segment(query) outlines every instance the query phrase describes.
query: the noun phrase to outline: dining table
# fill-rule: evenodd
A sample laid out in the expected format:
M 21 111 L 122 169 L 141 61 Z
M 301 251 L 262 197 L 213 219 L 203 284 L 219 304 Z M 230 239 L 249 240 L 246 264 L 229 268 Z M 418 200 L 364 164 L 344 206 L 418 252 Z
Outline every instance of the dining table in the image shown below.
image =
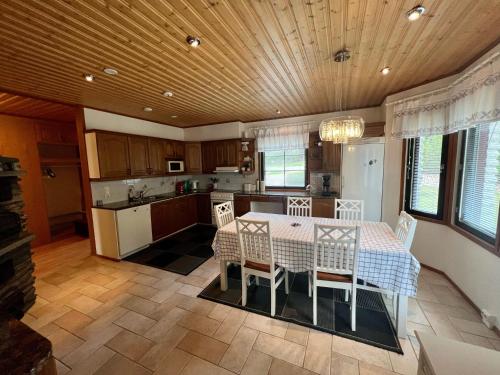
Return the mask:
M 360 235 L 360 243 L 358 253 L 358 279 L 363 279 L 363 285 L 358 285 L 359 288 L 386 293 L 393 296 L 393 301 L 396 305 L 396 330 L 399 337 L 406 337 L 408 297 L 416 296 L 420 266 L 418 261 L 404 245 L 403 241 L 399 239 L 389 225 L 384 222 L 362 221 L 348 221 L 330 218 L 314 217 L 303 217 L 269 213 L 247 212 L 241 219 L 265 221 L 269 222 L 274 254 L 275 263 L 291 272 L 305 272 L 313 270 L 314 237 L 314 225 L 357 225 L 361 226 Z M 220 280 L 221 290 L 227 290 L 227 264 L 234 262 L 239 262 L 241 258 L 235 220 L 218 229 L 212 243 L 215 259 L 220 262 Z

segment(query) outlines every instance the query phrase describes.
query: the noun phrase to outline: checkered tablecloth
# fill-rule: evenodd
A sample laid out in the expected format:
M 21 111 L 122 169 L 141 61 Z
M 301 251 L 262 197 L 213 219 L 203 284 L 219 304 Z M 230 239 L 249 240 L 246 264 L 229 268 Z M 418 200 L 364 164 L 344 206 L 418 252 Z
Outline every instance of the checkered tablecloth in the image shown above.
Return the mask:
M 404 248 L 402 241 L 397 238 L 391 228 L 385 223 L 364 221 L 361 227 L 361 232 L 358 268 L 358 277 L 385 290 L 389 290 L 402 295 L 415 296 L 417 289 L 417 281 L 420 265 L 414 256 Z M 325 218 L 297 217 L 273 214 L 250 212 L 241 217 L 250 220 L 265 220 L 270 222 L 270 226 L 276 263 L 292 272 L 302 272 L 313 269 L 314 223 L 333 225 L 345 225 L 352 224 L 345 221 Z M 217 230 L 212 246 L 217 260 L 236 261 L 240 259 L 235 221 Z M 295 222 L 301 226 L 290 226 Z

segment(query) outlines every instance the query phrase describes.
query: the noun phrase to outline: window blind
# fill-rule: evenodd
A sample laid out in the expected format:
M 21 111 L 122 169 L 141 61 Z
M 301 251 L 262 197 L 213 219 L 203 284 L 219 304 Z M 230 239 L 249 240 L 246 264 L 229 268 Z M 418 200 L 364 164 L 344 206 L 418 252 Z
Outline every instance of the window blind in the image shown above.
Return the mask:
M 437 215 L 440 207 L 440 192 L 442 165 L 443 139 L 443 135 L 432 136 L 416 138 L 412 144 L 413 150 L 411 150 L 412 154 L 410 176 L 411 191 L 409 201 L 411 211 L 415 211 L 432 215 Z
M 482 124 L 465 131 L 464 136 L 462 164 L 461 185 L 458 220 L 465 225 L 493 242 L 496 237 L 500 196 L 500 122 Z

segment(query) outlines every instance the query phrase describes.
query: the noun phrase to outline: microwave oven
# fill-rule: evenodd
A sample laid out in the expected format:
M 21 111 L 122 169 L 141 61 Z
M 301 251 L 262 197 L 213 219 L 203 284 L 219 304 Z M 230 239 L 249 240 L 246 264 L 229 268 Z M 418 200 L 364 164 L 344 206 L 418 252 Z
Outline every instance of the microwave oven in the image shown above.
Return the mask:
M 167 169 L 168 173 L 179 173 L 184 172 L 184 162 L 182 161 L 167 161 Z

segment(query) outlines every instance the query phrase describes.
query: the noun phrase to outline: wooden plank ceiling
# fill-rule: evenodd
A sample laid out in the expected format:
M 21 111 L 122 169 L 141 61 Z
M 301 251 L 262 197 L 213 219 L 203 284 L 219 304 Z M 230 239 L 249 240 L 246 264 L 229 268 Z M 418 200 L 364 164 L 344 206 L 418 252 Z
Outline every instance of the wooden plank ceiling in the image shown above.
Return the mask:
M 75 107 L 68 105 L 36 99 L 5 93 L 0 93 L 0 114 L 25 117 L 39 119 L 62 122 L 73 123 L 75 122 Z
M 239 120 L 244 121 L 318 113 L 339 110 L 339 99 L 342 92 L 342 107 L 348 109 L 379 105 L 388 94 L 456 72 L 491 47 L 499 37 L 500 4 L 498 0 L 306 0 L 71 0 L 11 0 L 0 2 L 0 88 L 72 104 L 78 104 L 182 127 Z M 404 13 L 421 2 L 428 10 L 419 21 L 409 22 Z M 351 50 L 352 59 L 341 65 L 333 61 L 333 54 L 344 46 Z M 186 35 L 198 35 L 203 43 L 194 50 L 185 43 Z M 101 71 L 105 66 L 119 69 L 119 76 L 107 76 Z M 96 80 L 90 84 L 81 77 L 84 72 L 95 74 Z M 385 65 L 393 69 L 387 77 L 379 73 Z M 175 93 L 170 99 L 161 95 L 165 89 Z M 145 106 L 154 108 L 152 113 L 143 112 Z

